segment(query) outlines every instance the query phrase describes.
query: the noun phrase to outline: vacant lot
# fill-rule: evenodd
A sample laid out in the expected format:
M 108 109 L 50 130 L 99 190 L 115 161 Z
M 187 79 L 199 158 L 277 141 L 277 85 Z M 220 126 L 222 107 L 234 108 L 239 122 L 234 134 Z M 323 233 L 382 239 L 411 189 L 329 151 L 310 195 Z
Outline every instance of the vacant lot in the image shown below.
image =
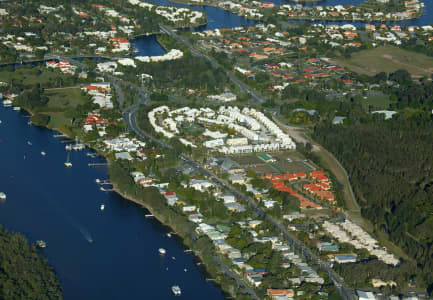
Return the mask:
M 66 116 L 66 112 L 75 109 L 79 104 L 83 104 L 89 101 L 87 96 L 82 94 L 80 88 L 74 87 L 69 88 L 46 89 L 44 93 L 49 99 L 49 101 L 46 108 L 47 108 L 46 114 L 50 115 L 51 119 L 48 125 L 51 129 L 52 128 L 58 129 L 66 125 L 71 125 L 71 119 Z
M 80 88 L 74 87 L 69 88 L 46 89 L 44 94 L 49 97 L 48 107 L 60 107 L 66 109 L 70 108 L 74 108 L 80 104 L 84 104 L 88 98 L 87 96 L 82 94 Z
M 350 70 L 362 74 L 373 75 L 383 71 L 389 73 L 399 69 L 405 69 L 411 73 L 415 77 L 421 77 L 425 75 L 429 76 L 433 71 L 433 59 L 426 55 L 405 50 L 392 46 L 382 46 L 377 48 L 361 51 L 352 55 L 351 59 L 340 58 L 336 59 L 336 63 Z
M 27 86 L 36 85 L 34 84 L 40 83 L 42 87 L 46 87 L 49 82 L 63 82 L 72 76 L 70 75 L 66 75 L 59 72 L 48 69 L 43 66 L 38 66 L 34 67 L 30 66 L 24 66 L 17 68 L 14 70 L 10 67 L 4 67 L 0 68 L 0 81 L 10 84 L 13 82 L 22 83 Z

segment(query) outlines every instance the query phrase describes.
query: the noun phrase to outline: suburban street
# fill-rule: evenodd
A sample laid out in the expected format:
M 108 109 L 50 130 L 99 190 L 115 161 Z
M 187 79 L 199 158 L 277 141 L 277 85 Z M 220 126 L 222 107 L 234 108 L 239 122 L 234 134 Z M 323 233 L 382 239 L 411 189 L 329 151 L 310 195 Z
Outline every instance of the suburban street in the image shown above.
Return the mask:
M 351 300 L 356 298 L 354 291 L 355 290 L 345 287 L 343 279 L 336 274 L 328 263 L 323 262 L 318 258 L 281 224 L 265 212 L 246 196 L 236 190 L 229 184 L 224 182 L 215 175 L 206 170 L 196 162 L 181 154 L 179 157 L 183 162 L 193 168 L 197 172 L 203 175 L 215 184 L 220 187 L 227 190 L 248 205 L 258 216 L 263 218 L 271 223 L 280 231 L 281 235 L 286 241 L 290 245 L 300 253 L 301 253 L 304 258 L 318 266 L 323 270 L 327 272 L 330 278 L 339 290 L 341 295 L 346 299 Z M 143 131 L 138 127 L 137 122 L 138 104 L 127 109 L 123 112 L 123 116 L 128 128 L 132 129 L 140 138 L 150 139 L 162 147 L 171 147 L 166 143 L 158 140 Z

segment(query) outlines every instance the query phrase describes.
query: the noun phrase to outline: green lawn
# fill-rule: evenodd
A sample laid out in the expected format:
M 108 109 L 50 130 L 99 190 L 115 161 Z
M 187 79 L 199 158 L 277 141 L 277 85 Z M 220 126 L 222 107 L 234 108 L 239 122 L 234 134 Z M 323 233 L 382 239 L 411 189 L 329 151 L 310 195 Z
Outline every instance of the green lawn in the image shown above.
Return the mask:
M 429 76 L 433 71 L 433 58 L 426 55 L 405 50 L 392 46 L 381 46 L 376 48 L 365 50 L 353 54 L 349 60 L 342 57 L 336 59 L 336 63 L 348 69 L 361 74 L 374 75 L 383 71 L 388 73 L 396 71 L 398 69 L 405 69 L 411 73 L 414 77 L 421 77 L 425 75 Z
M 46 89 L 44 93 L 50 99 L 47 105 L 49 107 L 61 107 L 66 109 L 73 108 L 80 104 L 84 104 L 88 100 L 87 96 L 83 95 L 79 87 L 72 87 L 71 88 L 53 89 Z
M 87 96 L 82 94 L 80 88 L 72 87 L 73 88 L 53 89 L 46 89 L 44 94 L 49 97 L 49 101 L 47 105 L 47 110 L 46 114 L 50 115 L 51 118 L 48 127 L 56 129 L 60 129 L 66 125 L 71 125 L 71 119 L 66 116 L 66 112 L 74 109 L 77 105 L 86 103 L 88 100 Z
M 362 105 L 365 110 L 368 110 L 369 105 L 370 105 L 376 110 L 384 110 L 388 109 L 391 102 L 389 99 L 389 96 L 381 93 L 382 94 L 375 95 L 371 95 L 367 96 L 367 99 L 362 99 Z
M 66 78 L 70 78 L 70 75 L 66 75 L 59 72 L 48 69 L 43 66 L 34 67 L 28 66 L 18 67 L 13 73 L 11 69 L 6 67 L 0 68 L 0 81 L 4 82 L 11 83 L 12 81 L 21 82 L 26 85 L 33 85 L 39 83 L 44 87 L 44 85 L 51 81 L 51 82 L 55 82 L 61 80 L 65 81 Z

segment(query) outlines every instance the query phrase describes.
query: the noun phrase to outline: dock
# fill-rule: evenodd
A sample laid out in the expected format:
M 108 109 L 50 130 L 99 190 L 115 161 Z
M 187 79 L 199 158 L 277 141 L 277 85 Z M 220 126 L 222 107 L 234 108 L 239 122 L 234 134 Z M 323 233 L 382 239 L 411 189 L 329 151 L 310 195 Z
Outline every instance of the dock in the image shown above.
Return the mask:
M 108 180 L 102 180 L 104 181 L 99 181 L 98 184 L 101 185 L 112 185 L 112 183 Z
M 108 163 L 88 163 L 89 168 L 90 167 L 103 166 L 108 166 Z
M 110 192 L 115 190 L 112 188 L 107 189 L 103 187 L 100 187 L 100 190 L 106 192 Z

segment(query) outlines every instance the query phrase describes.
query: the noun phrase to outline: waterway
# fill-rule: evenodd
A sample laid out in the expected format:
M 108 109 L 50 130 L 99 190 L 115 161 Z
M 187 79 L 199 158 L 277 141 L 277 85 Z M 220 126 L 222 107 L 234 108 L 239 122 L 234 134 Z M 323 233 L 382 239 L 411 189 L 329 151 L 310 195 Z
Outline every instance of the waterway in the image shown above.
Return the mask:
M 157 0 L 155 1 L 151 1 L 162 5 L 173 5 L 183 7 L 187 7 L 196 10 L 202 11 L 206 13 L 208 17 L 208 21 L 207 25 L 196 27 L 189 30 L 193 31 L 199 31 L 210 30 L 218 28 L 231 28 L 246 25 L 251 26 L 259 23 L 257 21 L 253 21 L 216 7 L 208 6 L 188 5 L 176 3 L 166 0 Z M 155 35 L 149 36 L 141 36 L 130 42 L 139 51 L 134 55 L 160 55 L 166 52 L 165 51 L 158 42 Z M 431 1 L 424 1 L 425 5 L 423 15 L 417 19 L 395 22 L 387 22 L 387 24 L 413 25 L 420 26 L 433 24 L 433 13 L 428 11 L 432 5 Z M 346 5 L 358 5 L 366 0 L 325 0 L 318 2 L 310 2 L 301 5 L 310 6 L 317 6 Z M 360 22 L 355 22 L 343 21 L 339 22 L 323 21 L 313 23 L 328 23 L 345 24 L 350 23 L 360 27 L 366 23 Z M 289 4 L 293 5 L 298 3 L 292 1 L 284 0 L 268 0 L 278 5 L 285 4 Z M 290 19 L 290 23 L 296 22 Z M 304 19 L 298 22 L 306 22 Z
M 204 275 L 198 268 L 192 255 L 185 253 L 181 242 L 173 236 L 169 239 L 166 235 L 168 229 L 152 218 L 145 218 L 146 210 L 114 193 L 100 191 L 95 179 L 107 179 L 107 167 L 89 167 L 87 163 L 104 162 L 104 158 L 91 158 L 85 155 L 91 150 L 71 153 L 72 168 L 64 168 L 67 153 L 60 139 L 52 137 L 55 133 L 49 130 L 27 125 L 28 117 L 9 108 L 0 107 L 0 185 L 0 191 L 7 193 L 7 201 L 0 203 L 0 224 L 11 231 L 23 233 L 32 242 L 41 239 L 47 242 L 47 248 L 40 250 L 56 271 L 63 287 L 65 300 L 88 299 L 168 299 L 172 298 L 171 285 L 178 284 L 182 289 L 181 299 L 224 299 L 219 288 L 206 281 Z M 158 247 L 166 248 L 167 254 L 163 257 L 158 254 Z M 105 204 L 105 211 L 100 210 L 100 204 Z M 46 152 L 46 156 L 41 156 L 41 151 Z M 32 146 L 27 145 L 27 141 L 31 142 Z

